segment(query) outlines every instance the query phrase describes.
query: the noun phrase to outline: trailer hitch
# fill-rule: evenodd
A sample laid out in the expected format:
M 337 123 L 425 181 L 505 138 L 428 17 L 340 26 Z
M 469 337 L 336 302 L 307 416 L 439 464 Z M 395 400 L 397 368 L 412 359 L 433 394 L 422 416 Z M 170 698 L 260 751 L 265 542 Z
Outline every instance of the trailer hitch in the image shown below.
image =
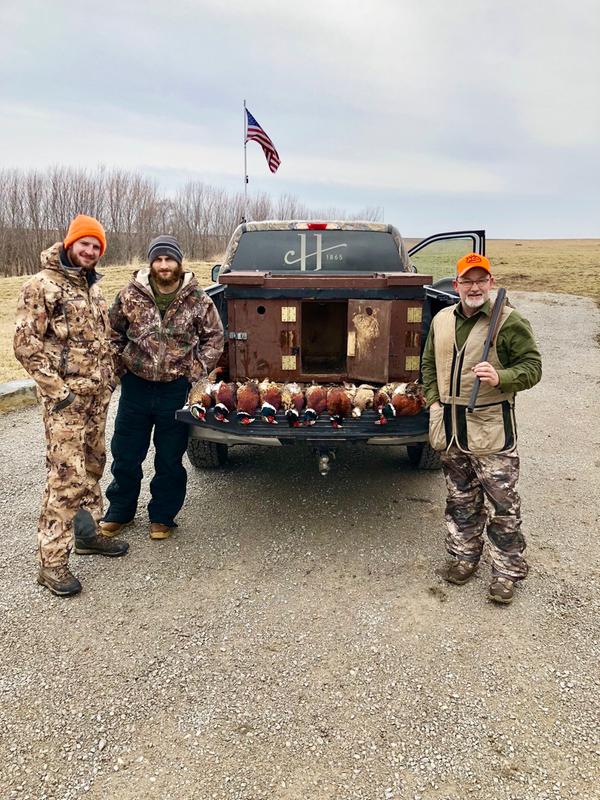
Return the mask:
M 331 463 L 335 458 L 335 452 L 331 450 L 319 449 L 314 451 L 316 452 L 318 459 L 318 465 L 319 473 L 324 477 L 328 475 L 331 467 Z

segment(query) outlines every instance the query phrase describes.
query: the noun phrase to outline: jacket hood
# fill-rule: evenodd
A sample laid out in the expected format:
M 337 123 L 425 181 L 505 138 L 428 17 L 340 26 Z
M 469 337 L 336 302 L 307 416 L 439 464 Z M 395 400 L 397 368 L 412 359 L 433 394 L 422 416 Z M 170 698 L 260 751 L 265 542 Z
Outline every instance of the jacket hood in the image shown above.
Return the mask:
M 150 267 L 145 267 L 134 273 L 134 280 L 150 293 L 153 293 L 149 281 Z M 183 274 L 183 280 L 180 291 L 188 287 L 195 278 L 194 273 L 186 270 Z
M 40 257 L 42 269 L 54 270 L 71 281 L 76 281 L 85 280 L 90 287 L 101 279 L 102 275 L 94 269 L 86 272 L 84 269 L 74 267 L 71 269 L 66 268 L 62 262 L 60 256 L 63 246 L 63 242 L 57 242 L 49 248 L 41 253 Z
M 57 242 L 47 249 L 43 251 L 40 256 L 41 266 L 42 269 L 54 269 L 63 272 L 65 271 L 60 262 L 60 250 L 62 246 L 62 242 Z

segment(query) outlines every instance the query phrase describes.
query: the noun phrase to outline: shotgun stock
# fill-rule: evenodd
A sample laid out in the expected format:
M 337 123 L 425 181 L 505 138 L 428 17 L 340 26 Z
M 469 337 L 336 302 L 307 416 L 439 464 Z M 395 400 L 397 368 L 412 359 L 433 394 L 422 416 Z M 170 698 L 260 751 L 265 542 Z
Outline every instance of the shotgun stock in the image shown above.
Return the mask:
M 497 293 L 497 296 L 492 311 L 487 335 L 485 341 L 481 359 L 480 362 L 487 361 L 489 354 L 490 348 L 496 337 L 498 330 L 503 308 L 506 302 L 506 289 L 500 288 Z M 477 376 L 473 385 L 467 410 L 469 412 L 473 411 L 476 403 L 481 381 Z

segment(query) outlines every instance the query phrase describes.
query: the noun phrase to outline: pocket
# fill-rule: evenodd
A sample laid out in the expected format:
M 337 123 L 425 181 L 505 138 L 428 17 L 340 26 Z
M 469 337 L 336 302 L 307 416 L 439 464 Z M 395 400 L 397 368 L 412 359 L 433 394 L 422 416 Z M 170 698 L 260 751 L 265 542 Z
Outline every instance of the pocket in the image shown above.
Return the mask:
M 479 453 L 484 454 L 501 452 L 504 448 L 506 437 L 502 403 L 483 407 L 475 408 L 472 413 L 466 412 L 467 443 L 469 451 L 475 454 Z
M 100 347 L 97 341 L 85 345 L 69 343 L 65 349 L 64 366 L 64 376 L 99 377 L 99 353 Z
M 429 409 L 429 432 L 430 446 L 435 450 L 445 450 L 447 446 L 447 442 L 444 421 L 444 406 Z

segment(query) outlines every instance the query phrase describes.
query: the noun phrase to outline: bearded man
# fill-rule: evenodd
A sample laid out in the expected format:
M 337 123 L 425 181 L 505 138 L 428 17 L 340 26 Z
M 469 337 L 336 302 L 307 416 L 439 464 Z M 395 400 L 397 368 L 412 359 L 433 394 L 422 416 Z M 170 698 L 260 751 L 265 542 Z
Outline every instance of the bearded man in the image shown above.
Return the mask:
M 36 383 L 45 427 L 47 481 L 38 528 L 38 582 L 58 596 L 74 595 L 81 591 L 81 583 L 67 568 L 74 541 L 76 554 L 86 555 L 123 556 L 128 550 L 128 543 L 108 538 L 97 531 L 97 525 L 102 515 L 102 496 L 99 483 L 105 464 L 104 434 L 107 410 L 115 380 L 108 309 L 99 287 L 100 276 L 95 268 L 106 247 L 105 231 L 97 219 L 80 214 L 71 222 L 64 240 L 41 253 L 41 270 L 22 285 L 17 311 L 14 351 L 17 358 Z
M 514 584 L 527 576 L 528 566 L 524 556 L 525 540 L 521 531 L 520 498 L 517 489 L 519 466 L 514 406 L 516 393 L 534 386 L 542 377 L 541 358 L 529 323 L 512 306 L 503 307 L 497 335 L 486 362 L 480 359 L 489 327 L 491 311 L 490 294 L 494 281 L 489 260 L 484 256 L 471 252 L 459 260 L 453 285 L 460 298 L 457 304 L 438 313 L 433 320 L 422 357 L 422 372 L 425 394 L 430 414 L 430 444 L 440 452 L 448 490 L 445 516 L 447 527 L 446 548 L 452 559 L 445 576 L 450 583 L 463 585 L 475 574 L 483 547 L 483 531 L 487 528 L 492 564 L 492 579 L 487 597 L 496 602 L 509 603 L 513 600 Z M 481 385 L 474 411 L 466 411 L 475 378 L 480 378 Z
M 187 426 L 175 420 L 175 411 L 185 404 L 190 385 L 214 369 L 223 350 L 224 339 L 222 323 L 213 302 L 201 288 L 192 272 L 184 271 L 182 248 L 173 236 L 163 235 L 151 241 L 148 252 L 149 268 L 140 269 L 125 288 L 120 291 L 110 311 L 114 347 L 117 355 L 117 371 L 121 378 L 121 393 L 111 446 L 113 479 L 107 490 L 108 510 L 100 525 L 105 536 L 113 536 L 133 521 L 137 509 L 142 477 L 142 465 L 147 454 L 152 436 L 155 448 L 154 475 L 150 484 L 151 499 L 148 505 L 150 539 L 167 539 L 176 526 L 175 519 L 185 500 L 187 476 L 183 461 L 188 439 Z

